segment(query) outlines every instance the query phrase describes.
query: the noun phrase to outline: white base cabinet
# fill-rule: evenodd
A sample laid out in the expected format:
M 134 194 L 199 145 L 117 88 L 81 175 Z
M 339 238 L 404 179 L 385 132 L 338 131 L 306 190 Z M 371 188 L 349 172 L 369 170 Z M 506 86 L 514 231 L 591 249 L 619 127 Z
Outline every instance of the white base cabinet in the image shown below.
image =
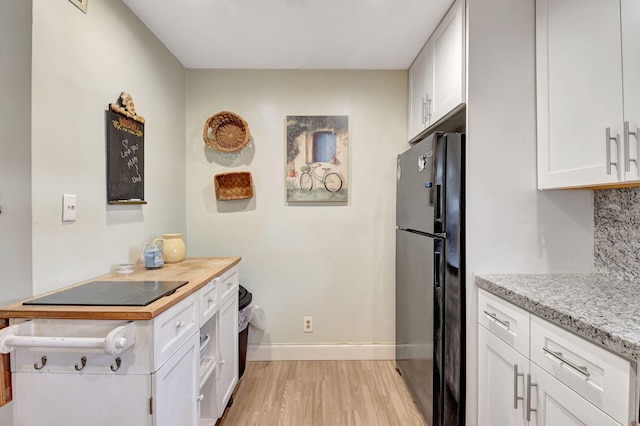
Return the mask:
M 126 337 L 135 343 L 116 355 L 108 355 L 102 346 L 87 348 L 32 346 L 14 348 L 11 359 L 14 390 L 14 422 L 16 426 L 62 425 L 69 426 L 101 426 L 124 425 L 147 426 L 183 426 L 214 425 L 223 414 L 238 380 L 238 298 L 239 278 L 238 267 L 234 266 L 150 321 L 80 320 L 51 319 L 11 320 L 16 326 L 22 322 L 23 336 L 51 339 L 83 340 L 102 339 L 123 325 L 131 332 Z
M 483 290 L 479 290 L 478 325 L 478 422 L 479 426 L 542 425 L 588 425 L 593 426 L 630 425 L 637 421 L 636 380 L 635 364 L 599 346 L 523 310 Z

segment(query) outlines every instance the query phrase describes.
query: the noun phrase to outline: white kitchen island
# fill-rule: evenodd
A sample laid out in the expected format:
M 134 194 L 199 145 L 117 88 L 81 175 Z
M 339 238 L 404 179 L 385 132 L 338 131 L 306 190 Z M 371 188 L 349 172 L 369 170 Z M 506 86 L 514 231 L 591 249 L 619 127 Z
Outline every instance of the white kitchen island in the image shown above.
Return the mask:
M 239 257 L 189 259 L 154 270 L 146 270 L 140 266 L 129 275 L 109 274 L 90 281 L 158 281 L 183 280 L 188 282 L 174 292 L 145 306 L 47 306 L 15 304 L 0 308 L 0 318 L 10 318 L 11 326 L 0 333 L 0 352 L 11 352 L 11 362 L 14 408 L 14 422 L 16 426 L 55 425 L 214 425 L 228 404 L 238 379 L 238 319 Z

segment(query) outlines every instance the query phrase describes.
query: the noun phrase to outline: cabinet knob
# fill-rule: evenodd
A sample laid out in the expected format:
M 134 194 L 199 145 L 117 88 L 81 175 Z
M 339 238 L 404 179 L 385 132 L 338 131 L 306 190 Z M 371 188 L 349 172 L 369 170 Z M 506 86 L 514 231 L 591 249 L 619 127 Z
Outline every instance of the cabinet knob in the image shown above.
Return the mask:
M 225 364 L 225 360 L 220 360 L 220 364 Z
M 212 304 L 213 302 L 213 298 L 209 297 L 207 301 L 208 301 L 208 304 Z
M 179 319 L 176 323 L 176 327 L 179 328 L 180 328 L 184 325 L 184 321 L 180 320 Z

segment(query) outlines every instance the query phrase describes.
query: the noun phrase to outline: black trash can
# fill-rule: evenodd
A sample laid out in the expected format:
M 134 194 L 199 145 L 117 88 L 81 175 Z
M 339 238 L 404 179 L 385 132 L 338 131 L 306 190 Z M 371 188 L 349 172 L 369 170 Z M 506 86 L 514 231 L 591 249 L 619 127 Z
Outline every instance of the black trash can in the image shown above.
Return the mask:
M 238 353 L 239 361 L 239 374 L 238 378 L 241 378 L 245 370 L 249 327 L 248 323 L 243 330 L 239 330 L 239 336 L 238 343 L 239 355 Z M 241 311 L 247 307 L 251 303 L 252 299 L 252 293 L 248 292 L 242 285 L 240 285 L 238 294 L 239 300 L 239 311 Z

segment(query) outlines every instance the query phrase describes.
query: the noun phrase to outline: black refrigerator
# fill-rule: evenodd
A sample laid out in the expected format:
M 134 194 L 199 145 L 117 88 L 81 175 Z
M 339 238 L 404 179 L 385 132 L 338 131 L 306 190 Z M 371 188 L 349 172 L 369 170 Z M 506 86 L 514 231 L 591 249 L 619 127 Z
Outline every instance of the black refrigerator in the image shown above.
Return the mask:
M 423 417 L 425 424 L 431 426 L 456 426 L 465 424 L 465 295 L 464 192 L 465 134 L 438 132 L 419 142 L 397 157 L 396 241 L 396 366 Z

